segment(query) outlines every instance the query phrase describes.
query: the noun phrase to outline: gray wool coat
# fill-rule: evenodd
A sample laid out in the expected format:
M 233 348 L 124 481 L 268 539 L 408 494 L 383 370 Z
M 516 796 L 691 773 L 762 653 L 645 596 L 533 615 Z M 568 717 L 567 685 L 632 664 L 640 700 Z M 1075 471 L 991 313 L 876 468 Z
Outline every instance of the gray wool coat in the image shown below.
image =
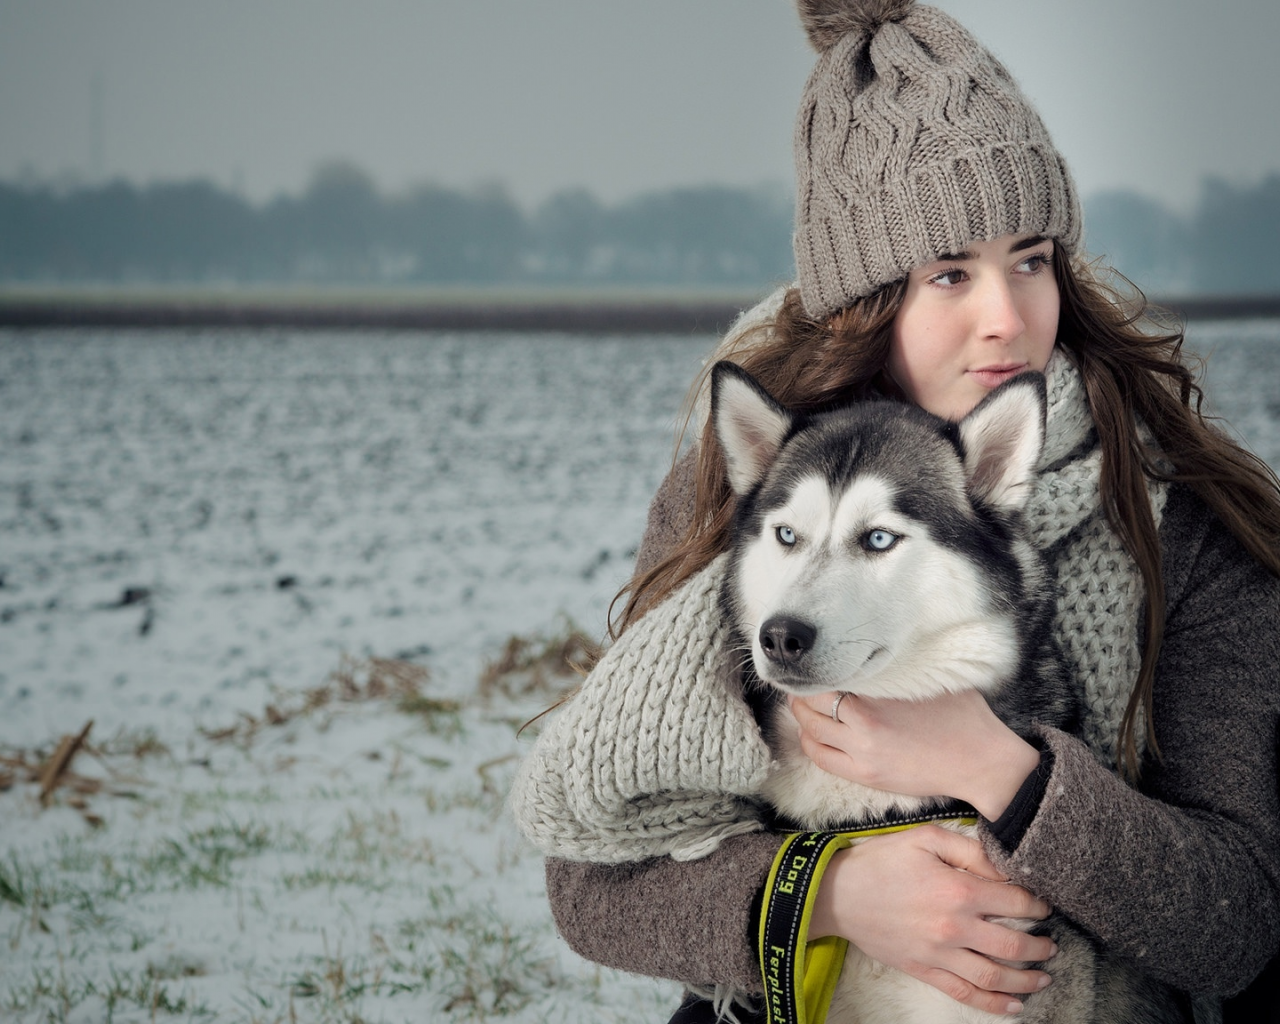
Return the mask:
M 1280 948 L 1280 582 L 1252 559 L 1189 488 L 1172 487 L 1160 532 L 1167 602 L 1166 633 L 1158 664 L 1153 721 L 1164 761 L 1147 765 L 1137 791 L 1101 764 L 1078 738 L 1046 728 L 1042 736 L 1053 753 L 1053 769 L 1038 810 L 1011 851 L 990 837 L 986 851 L 995 865 L 1152 975 L 1189 993 L 1229 995 L 1243 990 Z M 719 983 L 754 993 L 763 991 L 754 935 L 763 885 L 781 841 L 777 834 L 757 833 L 729 838 L 708 858 L 684 863 L 662 857 L 628 864 L 602 865 L 549 858 L 546 867 L 548 897 L 561 935 L 575 951 L 596 962 L 632 972 L 706 986 Z M 676 543 L 690 520 L 692 501 L 692 460 L 686 457 L 672 470 L 652 503 L 637 567 L 651 566 Z

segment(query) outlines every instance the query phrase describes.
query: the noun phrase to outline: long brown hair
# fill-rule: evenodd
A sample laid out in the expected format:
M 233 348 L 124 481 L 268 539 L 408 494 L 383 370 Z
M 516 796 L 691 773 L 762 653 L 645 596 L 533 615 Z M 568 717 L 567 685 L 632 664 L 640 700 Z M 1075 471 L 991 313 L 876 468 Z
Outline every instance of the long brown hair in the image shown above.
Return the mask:
M 1266 464 L 1234 442 L 1204 416 L 1196 365 L 1183 356 L 1184 330 L 1150 306 L 1140 291 L 1117 275 L 1118 286 L 1107 284 L 1093 266 L 1069 256 L 1056 242 L 1053 264 L 1061 301 L 1057 343 L 1071 355 L 1080 372 L 1101 445 L 1101 498 L 1105 514 L 1139 568 L 1146 590 L 1145 637 L 1140 669 L 1121 724 L 1119 758 L 1126 775 L 1136 780 L 1140 762 L 1135 734 L 1140 715 L 1145 715 L 1147 746 L 1160 755 L 1152 724 L 1152 700 L 1156 663 L 1162 642 L 1165 610 L 1159 539 L 1146 488 L 1147 477 L 1189 484 L 1256 559 L 1280 577 L 1280 483 Z M 720 348 L 716 356 L 731 358 L 749 371 L 784 405 L 805 413 L 872 396 L 903 397 L 884 373 L 895 319 L 906 293 L 906 281 L 898 281 L 822 321 L 806 317 L 796 288 L 788 291 L 774 320 Z M 614 601 L 626 600 L 609 630 L 614 638 L 727 548 L 733 505 L 722 454 L 713 432 L 705 429 L 698 440 L 693 516 L 684 538 L 658 562 L 632 578 Z M 1142 443 L 1134 413 L 1150 428 L 1157 448 Z M 690 390 L 689 410 L 703 389 L 709 367 Z

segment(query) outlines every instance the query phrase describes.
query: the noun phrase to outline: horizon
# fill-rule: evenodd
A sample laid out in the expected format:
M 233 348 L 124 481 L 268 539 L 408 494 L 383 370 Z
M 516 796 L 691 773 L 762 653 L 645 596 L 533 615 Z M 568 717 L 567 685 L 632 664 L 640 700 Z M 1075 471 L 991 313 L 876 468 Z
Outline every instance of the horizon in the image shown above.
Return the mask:
M 466 191 L 431 185 L 389 194 L 366 172 L 347 163 L 320 168 L 303 194 L 256 202 L 206 177 L 141 186 L 126 182 L 0 186 L 0 280 L 16 282 L 146 283 L 437 284 L 563 285 L 754 288 L 791 278 L 794 201 L 781 187 L 753 188 L 726 184 L 653 189 L 609 202 L 581 189 L 559 193 L 532 210 L 491 184 Z M 1280 268 L 1269 257 L 1280 222 L 1280 174 L 1270 174 L 1253 187 L 1236 188 L 1221 179 L 1206 179 L 1196 205 L 1184 214 L 1139 191 L 1104 192 L 1084 197 L 1085 235 L 1081 251 L 1114 267 L 1145 291 L 1163 296 L 1252 296 L 1280 294 Z
M 47 191 L 58 196 L 102 190 L 122 185 L 140 192 L 160 188 L 199 185 L 208 186 L 259 210 L 277 202 L 304 200 L 320 175 L 335 168 L 344 173 L 351 171 L 368 180 L 378 200 L 394 202 L 410 196 L 419 191 L 433 189 L 473 197 L 495 194 L 509 201 L 526 213 L 534 213 L 550 199 L 583 192 L 609 210 L 649 196 L 722 189 L 784 198 L 789 204 L 795 200 L 792 182 L 766 181 L 751 183 L 706 179 L 637 187 L 636 191 L 604 195 L 584 185 L 570 184 L 552 188 L 545 195 L 531 200 L 522 196 L 507 182 L 495 179 L 478 179 L 467 182 L 449 183 L 427 176 L 389 186 L 355 160 L 322 160 L 312 167 L 303 181 L 266 196 L 254 196 L 208 173 L 194 172 L 188 176 L 137 178 L 122 173 L 96 179 L 69 172 L 39 176 L 30 167 L 10 177 L 0 173 L 0 186 L 27 191 Z M 1233 178 L 1221 174 L 1205 173 L 1186 202 L 1174 203 L 1139 185 L 1119 185 L 1081 194 L 1081 203 L 1119 195 L 1140 197 L 1160 205 L 1168 214 L 1182 219 L 1194 214 L 1207 189 L 1223 186 L 1235 191 L 1252 191 L 1280 176 L 1280 166 L 1253 175 Z

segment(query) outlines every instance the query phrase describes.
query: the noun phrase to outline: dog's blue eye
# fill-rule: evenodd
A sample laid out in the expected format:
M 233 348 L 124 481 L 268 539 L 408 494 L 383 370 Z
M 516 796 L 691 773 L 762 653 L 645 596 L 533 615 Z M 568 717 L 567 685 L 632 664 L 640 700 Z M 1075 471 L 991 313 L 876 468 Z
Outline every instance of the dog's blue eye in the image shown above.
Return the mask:
M 775 531 L 777 538 L 781 544 L 789 547 L 795 545 L 797 540 L 795 533 L 789 526 L 778 526 Z
M 897 543 L 899 536 L 883 529 L 876 529 L 868 532 L 862 539 L 862 545 L 867 551 L 880 552 L 887 551 Z

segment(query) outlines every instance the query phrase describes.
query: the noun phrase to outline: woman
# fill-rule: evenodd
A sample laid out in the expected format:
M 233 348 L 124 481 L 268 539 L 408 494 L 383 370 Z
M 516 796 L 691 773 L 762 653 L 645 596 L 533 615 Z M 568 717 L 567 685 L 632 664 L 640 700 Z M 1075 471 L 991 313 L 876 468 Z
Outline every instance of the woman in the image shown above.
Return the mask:
M 867 785 L 970 801 L 987 822 L 982 844 L 928 826 L 874 839 L 836 854 L 820 881 L 810 936 L 837 934 L 969 1005 L 1005 1014 L 1052 979 L 1051 942 L 997 925 L 993 916 L 1044 917 L 1052 906 L 1186 997 L 1178 1020 L 1215 1019 L 1220 997 L 1242 990 L 1280 946 L 1280 809 L 1277 791 L 1277 732 L 1280 722 L 1280 493 L 1269 469 L 1200 420 L 1190 401 L 1200 393 L 1180 357 L 1181 334 L 1158 334 L 1093 278 L 1077 253 L 1081 222 L 1073 185 L 1041 122 L 1002 66 L 946 14 L 902 0 L 867 3 L 805 0 L 800 12 L 820 57 L 806 87 L 796 131 L 798 288 L 761 305 L 716 352 L 739 362 L 785 405 L 804 411 L 871 397 L 894 397 L 956 419 L 1011 373 L 1045 371 L 1050 391 L 1049 436 L 1029 514 L 1037 543 L 1054 568 L 1060 597 L 1055 628 L 1087 709 L 1081 734 L 1013 735 L 972 694 L 918 705 L 844 698 L 833 721 L 831 695 L 792 704 L 806 753 L 822 768 Z M 615 643 L 582 689 L 547 726 L 513 787 L 512 806 L 522 830 L 548 853 L 548 893 L 561 931 L 577 951 L 600 962 L 718 992 L 762 992 L 755 936 L 765 879 L 780 848 L 752 797 L 769 760 L 742 696 L 715 596 L 733 506 L 715 437 L 706 429 L 657 494 Z M 714 1020 L 712 1003 L 691 997 L 676 1019 Z M 1014 969 L 999 961 L 1048 961 L 1046 971 Z

